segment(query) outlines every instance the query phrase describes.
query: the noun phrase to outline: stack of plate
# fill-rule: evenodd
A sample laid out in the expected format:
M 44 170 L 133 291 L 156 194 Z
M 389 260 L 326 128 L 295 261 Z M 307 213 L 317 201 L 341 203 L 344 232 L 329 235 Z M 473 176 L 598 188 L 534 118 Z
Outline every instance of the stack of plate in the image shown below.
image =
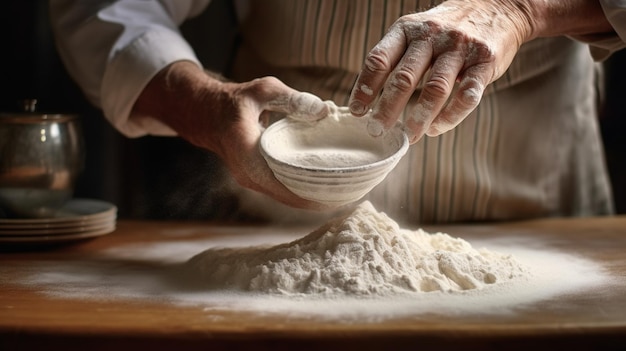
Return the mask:
M 95 237 L 110 233 L 115 231 L 117 211 L 116 206 L 103 201 L 87 199 L 72 199 L 51 218 L 23 219 L 0 219 L 0 244 L 5 243 L 44 243 L 72 241 Z

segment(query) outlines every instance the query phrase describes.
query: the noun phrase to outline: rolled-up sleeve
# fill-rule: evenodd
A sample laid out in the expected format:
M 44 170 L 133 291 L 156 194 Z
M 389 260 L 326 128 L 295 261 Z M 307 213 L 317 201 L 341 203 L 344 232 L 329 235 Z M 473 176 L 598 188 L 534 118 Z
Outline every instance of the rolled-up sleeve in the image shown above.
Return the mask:
M 139 0 L 105 1 L 50 0 L 51 18 L 59 53 L 69 73 L 78 84 L 91 102 L 102 109 L 105 116 L 120 132 L 129 137 L 136 137 L 148 134 L 161 135 L 175 135 L 172 130 L 158 121 L 150 118 L 133 119 L 130 114 L 135 101 L 149 81 L 162 69 L 173 62 L 183 60 L 191 61 L 201 66 L 193 50 L 180 34 L 178 27 L 184 20 L 200 13 L 208 4 L 210 0 L 183 0 L 157 1 Z
M 606 18 L 614 29 L 614 33 L 596 34 L 578 37 L 574 38 L 589 44 L 591 54 L 596 61 L 601 61 L 607 58 L 616 51 L 626 48 L 626 0 L 599 0 Z

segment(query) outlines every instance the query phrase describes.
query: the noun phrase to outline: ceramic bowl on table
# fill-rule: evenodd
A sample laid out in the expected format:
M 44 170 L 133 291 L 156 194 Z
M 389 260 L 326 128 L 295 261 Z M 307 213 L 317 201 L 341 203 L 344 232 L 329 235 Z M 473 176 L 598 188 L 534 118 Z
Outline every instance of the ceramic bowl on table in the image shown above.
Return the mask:
M 15 218 L 49 218 L 72 197 L 76 180 L 84 165 L 84 155 L 82 134 L 78 115 L 24 112 L 20 113 L 0 113 L 0 215 Z
M 380 183 L 397 164 L 408 149 L 408 138 L 399 124 L 380 137 L 371 137 L 367 131 L 367 122 L 368 116 L 357 118 L 350 115 L 345 108 L 340 108 L 338 113 L 316 122 L 299 121 L 288 117 L 275 122 L 263 132 L 260 142 L 260 151 L 277 179 L 295 194 L 303 198 L 332 206 L 339 206 L 358 201 Z

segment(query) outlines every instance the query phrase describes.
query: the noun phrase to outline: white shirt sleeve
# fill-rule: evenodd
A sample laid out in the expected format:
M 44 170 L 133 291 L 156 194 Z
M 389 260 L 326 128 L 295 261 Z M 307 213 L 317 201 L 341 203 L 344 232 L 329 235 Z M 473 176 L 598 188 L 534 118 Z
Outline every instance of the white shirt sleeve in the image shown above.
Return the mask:
M 105 116 L 120 132 L 129 137 L 136 137 L 148 134 L 161 135 L 175 135 L 174 131 L 155 119 L 133 119 L 130 115 L 131 109 L 141 92 L 151 79 L 163 68 L 173 62 L 183 60 L 191 61 L 201 66 L 193 50 L 180 34 L 178 27 L 184 20 L 198 14 L 208 6 L 210 0 L 128 0 L 112 1 L 50 0 L 51 20 L 57 43 L 59 53 L 73 79 L 77 82 L 91 102 L 102 109 Z
M 626 48 L 626 0 L 599 0 L 604 12 L 605 16 L 612 26 L 616 34 L 608 35 L 592 35 L 575 38 L 589 44 L 591 53 L 594 59 L 600 61 L 606 59 L 613 53 L 619 50 Z

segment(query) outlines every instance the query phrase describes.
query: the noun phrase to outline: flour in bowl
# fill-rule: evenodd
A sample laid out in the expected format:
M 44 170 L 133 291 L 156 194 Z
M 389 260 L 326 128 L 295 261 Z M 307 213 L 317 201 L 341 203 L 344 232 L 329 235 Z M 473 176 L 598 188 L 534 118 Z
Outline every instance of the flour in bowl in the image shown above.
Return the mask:
M 305 167 L 312 167 L 331 168 L 346 167 L 363 166 L 377 162 L 381 159 L 380 155 L 374 152 L 368 150 L 352 149 L 347 149 L 325 148 L 312 148 L 305 151 L 295 151 L 285 155 L 284 162 Z
M 430 234 L 422 230 L 412 231 L 401 228 L 384 213 L 377 212 L 369 202 L 364 202 L 348 215 L 329 222 L 301 239 L 288 243 L 271 247 L 229 248 L 212 248 L 193 257 L 187 262 L 190 273 L 204 281 L 208 288 L 229 289 L 286 295 L 299 295 L 303 294 L 377 296 L 401 293 L 415 293 L 437 291 L 455 291 L 480 289 L 486 286 L 527 277 L 531 271 L 513 257 L 484 249 L 475 249 L 467 241 L 441 233 Z

